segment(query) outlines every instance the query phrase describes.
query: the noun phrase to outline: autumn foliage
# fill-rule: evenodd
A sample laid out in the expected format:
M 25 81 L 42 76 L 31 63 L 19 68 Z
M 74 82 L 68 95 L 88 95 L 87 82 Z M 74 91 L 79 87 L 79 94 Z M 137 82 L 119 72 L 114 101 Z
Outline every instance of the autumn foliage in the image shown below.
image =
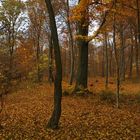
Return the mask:
M 139 0 L 133 0 L 129 1 L 125 0 L 57 0 L 52 1 L 50 0 L 5 0 L 0 2 L 0 139 L 5 140 L 18 140 L 22 139 L 37 140 L 41 139 L 44 140 L 72 140 L 77 139 L 81 140 L 85 139 L 98 140 L 117 140 L 121 139 L 128 140 L 140 140 L 140 4 Z

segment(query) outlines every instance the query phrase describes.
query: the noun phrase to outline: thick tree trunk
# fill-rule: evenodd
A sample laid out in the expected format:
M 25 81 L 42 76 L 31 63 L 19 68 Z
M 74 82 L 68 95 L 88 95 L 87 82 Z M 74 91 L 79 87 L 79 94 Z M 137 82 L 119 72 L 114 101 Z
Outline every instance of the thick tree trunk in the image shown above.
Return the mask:
M 87 88 L 88 74 L 88 42 L 86 40 L 82 39 L 78 39 L 77 44 L 77 45 L 79 48 L 79 58 L 78 67 L 77 76 L 75 90 L 76 91 L 82 88 Z M 89 26 L 88 19 L 86 18 L 88 15 L 88 9 L 86 8 L 84 12 L 82 14 L 84 15 L 81 20 L 78 24 L 78 35 L 84 36 L 88 36 L 88 24 Z
M 54 85 L 54 109 L 51 117 L 47 125 L 48 128 L 54 129 L 58 128 L 58 125 L 61 114 L 61 107 L 62 91 L 62 66 L 61 61 L 60 48 L 58 38 L 58 36 L 56 24 L 55 17 L 52 5 L 50 0 L 45 0 L 47 9 L 48 9 L 49 16 L 50 22 L 50 26 L 51 32 L 54 48 L 55 63 L 56 67 L 56 71 Z
M 83 41 L 82 41 L 77 44 L 81 45 L 79 47 L 79 59 L 80 59 L 79 61 L 77 74 L 76 85 L 76 89 L 78 89 L 82 87 L 83 88 L 87 88 L 88 71 L 88 43 Z

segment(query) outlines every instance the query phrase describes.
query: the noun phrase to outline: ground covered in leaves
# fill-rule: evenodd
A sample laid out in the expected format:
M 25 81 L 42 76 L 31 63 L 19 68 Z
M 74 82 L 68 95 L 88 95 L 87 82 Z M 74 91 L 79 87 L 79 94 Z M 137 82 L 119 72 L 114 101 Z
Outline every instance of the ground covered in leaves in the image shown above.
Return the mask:
M 27 84 L 23 85 L 16 90 L 6 98 L 6 105 L 4 110 L 0 115 L 0 119 L 2 127 L 0 130 L 0 139 L 3 140 L 53 140 L 57 139 L 58 140 L 82 140 L 86 139 L 93 140 L 140 140 L 140 84 L 125 83 L 122 88 L 122 92 L 123 96 L 120 104 L 120 109 L 117 109 L 113 100 L 112 101 L 112 96 L 109 98 L 104 97 L 103 93 L 106 94 L 106 92 L 101 93 L 103 89 L 103 85 L 100 81 L 96 82 L 90 85 L 90 90 L 95 91 L 92 95 L 88 96 L 63 96 L 62 103 L 62 116 L 60 122 L 60 128 L 57 130 L 52 130 L 46 129 L 46 124 L 51 114 L 53 106 L 53 87 L 49 86 L 49 84 L 43 84 L 39 85 L 35 84 Z M 67 88 L 66 83 L 63 83 L 63 89 Z M 109 87 L 113 86 L 112 82 Z

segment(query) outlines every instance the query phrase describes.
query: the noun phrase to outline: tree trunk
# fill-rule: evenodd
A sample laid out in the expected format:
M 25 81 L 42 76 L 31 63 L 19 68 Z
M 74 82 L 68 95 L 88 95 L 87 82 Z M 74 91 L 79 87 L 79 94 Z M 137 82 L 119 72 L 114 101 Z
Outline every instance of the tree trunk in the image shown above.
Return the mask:
M 120 54 L 120 77 L 123 82 L 125 79 L 125 61 L 124 48 L 124 38 L 123 25 L 119 25 L 121 26 L 120 29 L 120 37 L 121 41 Z
M 105 31 L 105 52 L 106 64 L 105 63 L 106 69 L 105 68 L 106 75 L 105 87 L 107 90 L 108 86 L 108 46 L 107 37 L 107 33 Z
M 139 51 L 137 40 L 137 35 L 135 31 L 135 56 L 136 70 L 136 76 L 138 79 L 139 75 L 139 67 L 138 60 L 139 62 L 138 58 L 139 60 L 139 55 L 138 51 Z
M 13 22 L 12 27 L 11 29 L 9 26 L 8 31 L 8 38 L 9 52 L 9 68 L 7 78 L 8 78 L 7 82 L 9 83 L 6 83 L 10 85 L 8 86 L 12 86 L 11 82 L 13 75 L 14 71 L 13 73 L 14 68 L 13 63 L 14 65 L 14 54 L 15 40 L 15 28 L 14 30 L 15 25 Z
M 112 46 L 109 42 L 109 41 L 108 39 L 109 47 L 109 76 L 112 77 L 113 76 L 112 67 L 112 62 L 113 56 L 112 58 L 112 53 L 113 49 L 112 51 Z
M 40 35 L 38 35 L 37 40 L 37 48 L 36 52 L 37 64 L 37 82 L 41 82 L 40 68 L 40 42 L 39 41 Z
M 129 74 L 129 78 L 132 78 L 133 66 L 133 47 L 134 43 L 133 36 L 133 32 L 131 28 L 131 42 L 130 55 L 130 63 Z
M 55 17 L 52 5 L 50 0 L 45 0 L 47 9 L 48 9 L 49 16 L 50 22 L 50 26 L 51 32 L 54 48 L 54 55 L 55 59 L 56 71 L 54 85 L 54 109 L 51 117 L 47 125 L 48 128 L 54 129 L 58 128 L 58 126 L 61 114 L 61 107 L 62 91 L 62 66 L 61 61 L 60 48 L 58 38 L 58 36 L 56 24 Z
M 48 80 L 51 86 L 52 82 L 54 82 L 53 71 L 53 46 L 52 37 L 51 35 L 49 42 L 49 73 Z
M 140 13 L 139 4 L 139 0 L 136 0 L 137 14 L 137 36 L 138 40 L 137 49 L 136 58 L 137 56 L 136 60 L 137 58 L 137 77 L 140 77 L 139 68 L 139 57 L 140 43 Z
M 140 49 L 140 13 L 139 4 L 139 0 L 136 0 L 137 14 L 137 24 L 138 38 L 138 42 L 139 44 L 138 45 Z
M 115 54 L 116 66 L 117 81 L 116 88 L 117 86 L 116 97 L 116 105 L 118 109 L 119 107 L 119 101 L 120 87 L 120 71 L 119 62 L 117 50 L 116 45 L 116 14 L 114 11 L 113 18 L 113 41 Z M 114 0 L 114 6 L 116 10 L 116 0 Z
M 76 82 L 75 91 L 80 90 L 82 88 L 87 88 L 88 74 L 88 42 L 86 40 L 82 39 L 78 39 L 77 41 L 77 45 L 79 48 L 79 59 L 78 66 L 77 77 Z M 84 12 L 82 14 L 84 15 L 81 20 L 78 24 L 78 35 L 84 36 L 88 36 L 88 24 L 89 26 L 88 19 L 85 17 L 89 16 L 87 15 L 88 13 L 88 9 L 86 8 Z
M 105 48 L 103 44 L 102 51 L 102 74 L 101 74 L 103 78 L 105 75 Z
M 74 72 L 74 42 L 72 32 L 71 26 L 69 18 L 70 17 L 69 12 L 70 12 L 69 5 L 69 0 L 67 0 L 67 20 L 68 18 L 67 23 L 69 33 L 69 37 L 70 39 L 69 38 L 70 46 L 70 76 L 69 83 L 71 86 L 73 82 Z

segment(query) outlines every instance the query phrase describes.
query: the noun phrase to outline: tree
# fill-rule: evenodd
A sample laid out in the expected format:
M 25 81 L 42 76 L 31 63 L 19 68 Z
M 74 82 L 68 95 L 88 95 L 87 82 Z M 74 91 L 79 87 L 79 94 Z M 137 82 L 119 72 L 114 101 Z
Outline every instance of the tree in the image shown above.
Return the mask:
M 70 21 L 70 11 L 69 0 L 67 0 L 66 3 L 66 7 L 67 19 L 66 24 L 67 22 L 67 26 L 69 33 L 69 39 L 70 53 L 70 75 L 69 84 L 72 85 L 74 76 L 74 41 L 73 36 L 72 29 Z
M 88 74 L 88 41 L 84 39 L 78 38 L 77 41 L 77 46 L 79 49 L 79 58 L 78 65 L 77 76 L 76 80 L 75 91 L 80 90 L 82 88 L 87 88 Z M 88 3 L 89 5 L 88 1 L 84 0 L 79 0 L 79 4 L 78 7 L 77 7 L 80 12 L 80 16 L 81 15 L 79 22 L 78 20 L 77 29 L 77 35 L 84 37 L 87 37 L 88 35 L 89 22 L 88 11 Z
M 108 44 L 107 33 L 105 31 L 104 35 L 105 33 L 104 37 L 105 35 L 105 54 L 106 62 L 105 69 L 106 77 L 105 86 L 107 90 L 108 86 Z
M 140 47 L 140 13 L 139 4 L 139 0 L 136 0 L 137 14 L 137 32 L 138 36 L 137 34 L 138 41 L 137 54 L 137 61 L 136 59 L 137 63 L 137 72 L 136 70 L 137 74 L 137 77 L 139 77 L 139 66 L 138 62 L 139 56 L 139 52 L 138 54 Z
M 119 106 L 119 101 L 120 87 L 120 71 L 119 60 L 117 51 L 116 40 L 116 14 L 114 11 L 113 16 L 113 44 L 115 56 L 116 64 L 116 70 L 117 68 L 116 72 L 117 84 L 116 99 L 116 105 L 118 109 Z M 114 7 L 115 10 L 116 8 L 116 0 L 113 1 Z
M 1 26 L 3 26 L 4 27 L 2 31 L 3 33 L 3 41 L 5 45 L 6 46 L 7 46 L 8 53 L 7 55 L 9 59 L 8 69 L 9 77 L 8 75 L 9 81 L 11 81 L 14 67 L 13 65 L 14 61 L 14 51 L 16 47 L 17 43 L 18 33 L 20 32 L 20 28 L 22 24 L 23 18 L 22 13 L 24 9 L 24 3 L 22 1 L 18 0 L 4 0 L 6 1 L 2 1 L 0 8 L 0 18 Z
M 29 0 L 28 3 L 28 15 L 30 20 L 30 24 L 29 31 L 30 37 L 33 41 L 33 45 L 35 49 L 36 57 L 36 64 L 37 78 L 37 82 L 41 82 L 42 78 L 41 65 L 41 58 L 43 55 L 43 50 L 42 48 L 44 44 L 43 43 L 43 38 L 45 41 L 45 36 L 46 34 L 44 32 L 45 28 L 44 24 L 45 26 L 46 14 L 45 16 L 46 12 L 45 10 L 44 3 L 42 1 L 38 0 L 34 1 L 36 0 Z
M 50 34 L 49 41 L 49 58 L 48 56 L 49 60 L 49 64 L 48 68 L 49 66 L 48 80 L 50 84 L 50 86 L 53 81 L 54 83 L 53 70 L 53 43 L 51 35 Z
M 54 83 L 54 109 L 51 117 L 47 125 L 48 129 L 49 128 L 55 129 L 58 128 L 58 125 L 61 114 L 61 106 L 62 90 L 62 84 L 61 86 L 62 78 L 62 67 L 61 60 L 60 49 L 59 45 L 57 29 L 56 24 L 54 12 L 52 5 L 51 0 L 45 0 L 48 11 L 50 22 L 50 26 L 51 32 L 54 48 L 54 56 L 56 68 L 56 71 Z

